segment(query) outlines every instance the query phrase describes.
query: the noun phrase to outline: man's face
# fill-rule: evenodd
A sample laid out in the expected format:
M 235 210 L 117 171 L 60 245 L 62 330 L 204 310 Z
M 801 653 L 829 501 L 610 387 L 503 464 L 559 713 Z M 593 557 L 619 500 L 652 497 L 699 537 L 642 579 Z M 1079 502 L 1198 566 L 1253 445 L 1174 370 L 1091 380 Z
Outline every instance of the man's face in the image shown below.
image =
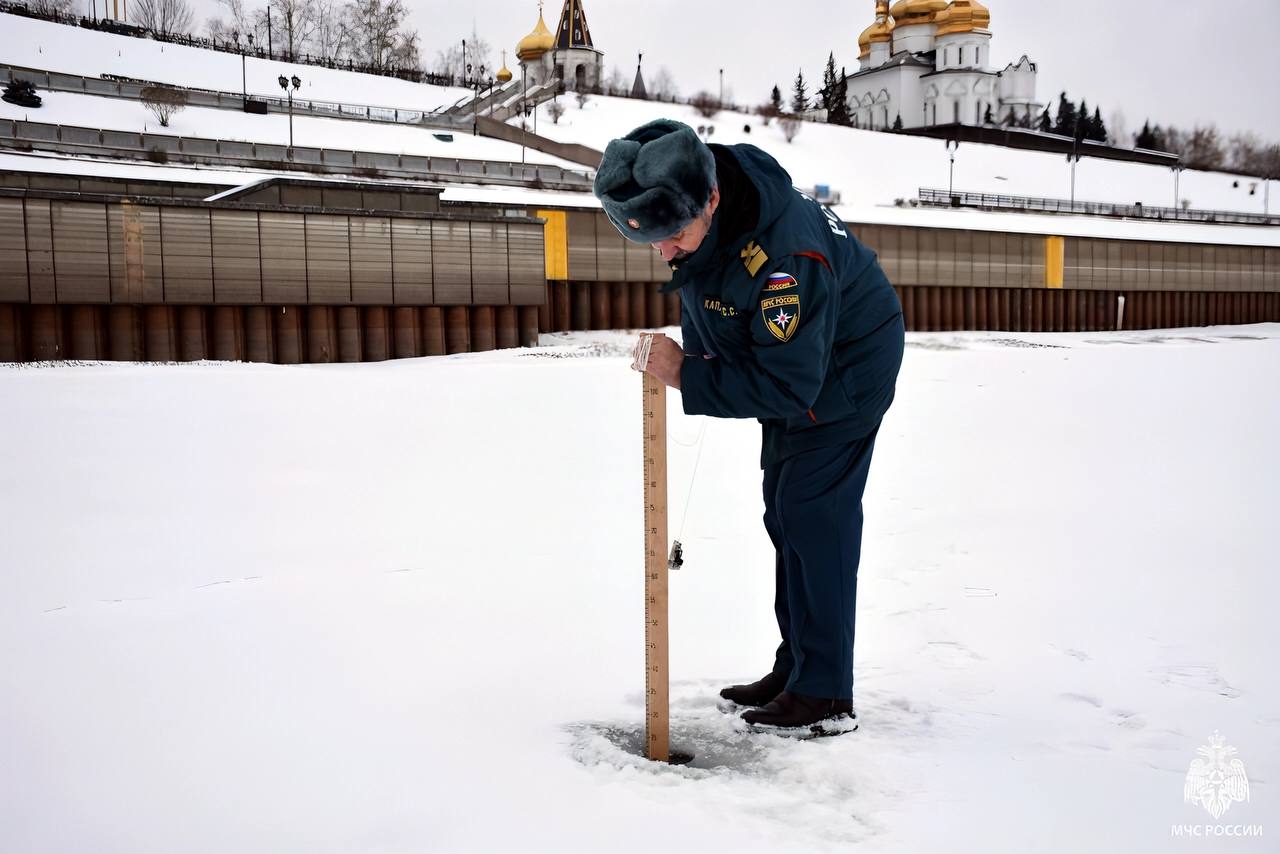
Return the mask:
M 711 196 L 705 209 L 681 231 L 669 238 L 652 243 L 651 246 L 660 253 L 665 262 L 682 259 L 694 253 L 705 238 L 711 226 L 712 220 L 720 198 L 718 187 L 712 189 Z

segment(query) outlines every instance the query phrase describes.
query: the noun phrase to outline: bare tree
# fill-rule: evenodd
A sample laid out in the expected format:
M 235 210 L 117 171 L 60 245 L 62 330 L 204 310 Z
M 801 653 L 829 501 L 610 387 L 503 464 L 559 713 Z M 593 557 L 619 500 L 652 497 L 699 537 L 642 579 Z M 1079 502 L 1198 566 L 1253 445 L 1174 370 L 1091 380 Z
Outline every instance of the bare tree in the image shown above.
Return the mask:
M 290 57 L 300 53 L 304 53 L 315 30 L 315 7 L 314 0 L 270 0 L 269 5 L 273 19 L 273 25 L 280 34 L 279 42 Z
M 604 93 L 610 95 L 626 95 L 628 92 L 628 82 L 625 74 L 620 67 L 614 65 L 609 73 L 604 84 Z
M 1184 163 L 1188 168 L 1214 170 L 1223 168 L 1225 158 L 1217 127 L 1211 124 L 1204 126 L 1198 125 L 1189 133 L 1184 136 L 1180 153 Z
M 661 66 L 657 72 L 648 88 L 649 93 L 657 100 L 672 100 L 678 96 L 678 88 L 670 71 L 666 66 Z
M 188 100 L 186 91 L 165 86 L 148 86 L 141 91 L 141 99 L 143 104 L 157 119 L 162 127 L 168 127 L 171 117 L 187 106 Z
M 1280 177 L 1280 145 L 1266 143 L 1253 132 L 1232 134 L 1227 145 L 1227 168 L 1238 173 L 1261 177 Z
M 1124 112 L 1119 108 L 1115 108 L 1109 113 L 1106 123 L 1108 143 L 1113 146 L 1130 146 L 1131 138 L 1127 129 L 1127 124 Z
M 420 37 L 417 30 L 402 30 L 397 35 L 391 56 L 391 67 L 404 70 L 421 68 L 421 46 Z
M 410 45 L 402 28 L 410 12 L 401 0 L 350 0 L 346 8 L 350 27 L 352 56 L 358 63 L 383 71 L 404 66 L 397 65 L 410 55 L 417 57 L 416 33 Z
M 350 55 L 351 27 L 343 10 L 336 0 L 313 0 L 314 16 L 314 28 L 310 49 L 316 56 L 328 60 L 340 60 Z
M 184 0 L 134 0 L 134 18 L 139 25 L 158 35 L 165 36 L 190 33 L 193 25 L 193 15 L 190 5 Z
M 708 91 L 700 91 L 691 98 L 689 102 L 702 117 L 707 118 L 712 118 L 719 112 L 720 106 L 718 99 Z
M 792 116 L 783 116 L 779 121 L 779 125 L 787 142 L 791 143 L 800 130 L 801 124 L 800 120 Z
M 547 104 L 547 110 L 548 114 L 552 119 L 553 124 L 558 124 L 558 122 L 565 112 L 565 108 L 562 102 L 558 100 L 553 100 Z
M 580 110 L 589 102 L 589 93 L 583 89 L 575 93 L 575 99 Z
M 253 35 L 255 43 L 265 48 L 267 44 L 266 29 L 266 17 L 264 9 L 250 9 L 246 7 L 245 0 L 218 0 L 218 5 L 225 9 L 226 17 L 211 17 L 206 22 L 206 32 L 212 40 L 227 42 L 232 41 L 234 35 L 238 35 L 243 43 L 247 44 L 249 35 Z
M 73 0 L 26 0 L 26 7 L 37 14 L 46 15 L 52 15 L 57 14 L 68 15 L 72 13 L 73 7 L 80 5 L 73 3 Z
M 492 60 L 492 51 L 488 41 L 479 36 L 473 27 L 471 35 L 466 37 L 465 56 L 465 64 L 470 66 L 469 73 L 464 67 L 464 53 L 461 39 L 456 39 L 445 49 L 438 51 L 435 63 L 435 71 L 461 81 L 474 78 L 488 77 L 496 73 L 497 69 Z

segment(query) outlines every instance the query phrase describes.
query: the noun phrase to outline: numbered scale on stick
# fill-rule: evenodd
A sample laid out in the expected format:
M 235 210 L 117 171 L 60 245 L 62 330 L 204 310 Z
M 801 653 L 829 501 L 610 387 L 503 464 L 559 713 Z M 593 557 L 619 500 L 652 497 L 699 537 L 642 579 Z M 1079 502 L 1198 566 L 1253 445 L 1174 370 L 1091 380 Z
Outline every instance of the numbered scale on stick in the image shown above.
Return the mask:
M 668 510 L 667 501 L 667 442 L 665 385 L 650 373 L 643 373 L 643 419 L 645 560 L 644 607 L 645 631 L 645 755 L 652 760 L 681 764 L 691 761 L 691 754 L 670 750 L 668 582 L 669 559 L 667 549 Z M 642 370 L 647 363 L 649 336 L 643 336 L 637 350 L 635 367 Z M 677 543 L 672 550 L 673 557 L 680 549 Z

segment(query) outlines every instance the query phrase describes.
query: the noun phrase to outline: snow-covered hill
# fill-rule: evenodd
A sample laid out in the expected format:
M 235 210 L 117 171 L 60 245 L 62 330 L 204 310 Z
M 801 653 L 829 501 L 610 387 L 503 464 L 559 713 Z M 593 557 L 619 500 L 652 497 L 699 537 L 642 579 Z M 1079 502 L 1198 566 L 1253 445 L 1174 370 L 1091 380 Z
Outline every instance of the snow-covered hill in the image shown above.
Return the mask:
M 0 13 L 0 61 L 9 64 L 94 77 L 109 74 L 196 88 L 233 92 L 242 91 L 241 55 L 112 34 Z M 304 83 L 296 96 L 313 100 L 352 103 L 426 111 L 446 107 L 470 95 L 469 89 L 420 84 L 393 78 L 250 57 L 245 62 L 245 80 L 249 94 L 276 97 L 282 96 L 277 77 L 298 75 Z
M 691 493 L 701 420 L 681 415 L 678 393 L 669 398 L 671 534 L 683 533 L 687 566 L 671 578 L 673 738 L 698 754 L 692 768 L 657 767 L 638 757 L 643 706 L 639 388 L 622 335 L 549 336 L 543 349 L 353 365 L 0 365 L 0 521 L 0 851 L 152 854 L 250 852 L 664 852 L 1116 852 L 1273 850 L 1269 837 L 1170 841 L 1171 825 L 1280 826 L 1280 690 L 1273 659 L 1280 642 L 1274 520 L 1280 501 L 1280 401 L 1280 325 L 1140 333 L 911 335 L 897 400 L 880 435 L 867 494 L 855 689 L 864 729 L 841 738 L 802 744 L 740 733 L 713 705 L 718 686 L 761 674 L 777 642 L 772 613 L 773 557 L 759 518 L 758 424 L 709 419 Z M 1233 804 L 1220 822 L 1183 798 L 1186 770 L 1215 729 L 1236 749 L 1250 780 L 1250 801 Z
M 894 203 L 895 199 L 915 198 L 920 187 L 948 188 L 950 164 L 945 143 L 940 140 L 805 122 L 793 142 L 787 143 L 777 122 L 765 127 L 759 116 L 723 110 L 708 120 L 690 106 L 593 95 L 582 108 L 573 97 L 560 98 L 566 112 L 557 124 L 552 122 L 545 105 L 539 110 L 538 134 L 599 148 L 644 122 L 661 117 L 673 118 L 695 127 L 713 127 L 708 141 L 729 144 L 748 141 L 772 153 L 790 172 L 797 185 L 810 188 L 822 183 L 841 193 L 843 205 L 853 208 Z M 1066 199 L 1071 197 L 1071 168 L 1063 155 L 963 142 L 955 154 L 954 188 L 967 191 Z M 1076 167 L 1075 199 L 1166 207 L 1174 205 L 1174 176 L 1169 168 L 1084 157 Z M 1258 179 L 1228 174 L 1185 170 L 1180 175 L 1179 195 L 1197 208 L 1263 213 L 1264 191 Z M 1280 210 L 1280 181 L 1271 181 L 1271 213 Z M 1254 196 L 1249 196 L 1250 183 L 1257 183 Z

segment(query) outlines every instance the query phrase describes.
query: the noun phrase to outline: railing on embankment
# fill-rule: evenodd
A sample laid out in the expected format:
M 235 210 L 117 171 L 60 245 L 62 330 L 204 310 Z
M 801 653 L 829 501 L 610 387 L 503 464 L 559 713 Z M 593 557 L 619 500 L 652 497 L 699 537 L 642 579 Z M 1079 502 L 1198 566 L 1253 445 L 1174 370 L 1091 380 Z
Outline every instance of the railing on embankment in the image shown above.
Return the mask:
M 591 189 L 592 177 L 586 170 L 572 170 L 552 165 L 339 149 L 283 145 L 90 128 L 0 118 L 0 149 L 35 150 L 123 159 L 279 170 L 300 170 L 316 173 L 517 186 L 534 185 L 550 189 L 585 191 Z
M 140 101 L 144 90 L 152 86 L 162 86 L 179 90 L 186 95 L 187 106 L 243 111 L 246 99 L 261 103 L 267 112 L 341 119 L 398 124 L 437 125 L 443 128 L 462 128 L 462 122 L 430 111 L 362 104 L 322 101 L 296 97 L 291 100 L 278 96 L 248 95 L 238 92 L 201 89 L 107 75 L 94 77 L 0 63 L 0 80 L 22 79 L 31 82 L 38 90 L 65 92 L 101 97 Z

